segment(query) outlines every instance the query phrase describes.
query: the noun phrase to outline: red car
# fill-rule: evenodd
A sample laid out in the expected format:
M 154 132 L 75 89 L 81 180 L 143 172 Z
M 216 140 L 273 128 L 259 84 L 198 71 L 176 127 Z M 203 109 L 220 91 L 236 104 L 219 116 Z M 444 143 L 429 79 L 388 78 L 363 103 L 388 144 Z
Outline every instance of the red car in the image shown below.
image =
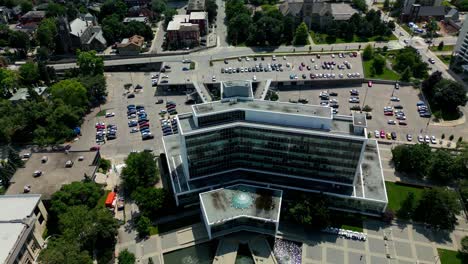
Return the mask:
M 383 130 L 380 131 L 380 136 L 381 138 L 385 138 L 386 136 L 385 131 Z
M 372 87 L 372 81 L 368 81 L 368 87 Z
M 100 150 L 100 146 L 94 146 L 90 148 L 90 151 L 96 151 Z
M 385 113 L 384 111 L 384 115 L 389 116 L 393 116 L 393 112 L 389 111 L 386 111 Z
M 141 123 L 140 126 L 140 127 L 145 126 L 149 126 L 149 122 L 143 122 L 145 123 Z
M 315 74 L 311 73 L 310 76 L 311 79 L 315 79 L 316 78 Z

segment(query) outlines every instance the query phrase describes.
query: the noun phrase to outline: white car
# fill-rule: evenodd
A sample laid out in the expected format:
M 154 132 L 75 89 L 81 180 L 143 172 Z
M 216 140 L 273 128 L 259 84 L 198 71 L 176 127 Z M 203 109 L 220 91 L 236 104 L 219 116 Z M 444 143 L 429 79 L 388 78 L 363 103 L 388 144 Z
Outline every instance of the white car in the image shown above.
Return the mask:
M 130 133 L 134 133 L 139 132 L 139 129 L 137 128 L 132 128 L 130 132 Z
M 413 138 L 411 134 L 407 134 L 407 139 L 408 141 L 412 141 Z
M 418 138 L 418 142 L 423 143 L 424 141 L 424 137 L 421 135 L 419 135 Z
M 390 125 L 395 125 L 396 123 L 396 121 L 394 120 L 389 120 L 386 122 Z
M 437 141 L 435 136 L 431 136 L 431 138 L 430 139 L 432 144 L 437 144 Z
M 427 135 L 425 135 L 424 140 L 426 143 L 430 143 L 430 141 L 431 141 L 429 136 Z
M 245 58 L 246 61 L 250 61 L 250 58 L 248 57 Z
M 286 60 L 286 56 L 283 56 L 283 60 Z
M 256 81 L 257 79 L 256 75 L 253 76 L 253 81 Z
M 374 133 L 375 137 L 378 138 L 380 137 L 380 133 L 379 130 L 375 130 Z
M 115 113 L 113 112 L 109 112 L 105 114 L 105 117 L 114 117 L 115 115 Z
M 157 74 L 153 74 L 151 77 L 151 79 L 156 79 L 160 76 Z
M 389 99 L 392 101 L 399 102 L 400 100 L 400 98 L 394 96 Z
M 212 81 L 215 82 L 216 80 L 216 76 L 213 75 L 212 77 Z

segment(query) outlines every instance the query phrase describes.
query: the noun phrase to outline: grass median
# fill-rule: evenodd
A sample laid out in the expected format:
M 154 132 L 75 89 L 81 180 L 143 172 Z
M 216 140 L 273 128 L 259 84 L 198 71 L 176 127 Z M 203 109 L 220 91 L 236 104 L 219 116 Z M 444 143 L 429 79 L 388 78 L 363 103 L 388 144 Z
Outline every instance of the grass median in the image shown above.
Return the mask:
M 395 81 L 400 79 L 400 75 L 394 71 L 390 69 L 389 69 L 385 66 L 382 74 L 377 74 L 373 73 L 373 60 L 369 60 L 367 61 L 363 61 L 364 74 L 366 78 L 380 79 L 385 80 L 395 80 Z

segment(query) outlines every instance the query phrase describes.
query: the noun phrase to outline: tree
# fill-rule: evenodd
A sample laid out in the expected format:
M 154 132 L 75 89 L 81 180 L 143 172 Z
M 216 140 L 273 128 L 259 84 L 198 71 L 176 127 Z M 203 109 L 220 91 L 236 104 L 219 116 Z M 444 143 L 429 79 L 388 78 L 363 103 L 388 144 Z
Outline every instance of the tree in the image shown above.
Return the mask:
M 400 77 L 400 80 L 403 81 L 408 82 L 410 80 L 411 76 L 412 76 L 411 71 L 409 67 L 407 67 L 403 72 Z
M 65 263 L 70 264 L 92 264 L 93 261 L 88 252 L 84 250 L 81 250 L 77 242 L 75 241 L 67 241 L 61 238 L 57 239 L 52 238 L 47 242 L 47 247 L 40 252 L 39 258 L 39 262 L 45 264 L 61 264 Z
M 166 9 L 167 8 L 167 4 L 165 0 L 152 0 L 151 3 L 151 7 L 153 11 L 159 14 L 163 13 Z
M 67 105 L 72 106 L 79 107 L 83 108 L 88 106 L 87 92 L 84 86 L 80 82 L 75 79 L 64 80 L 59 82 L 55 84 L 50 87 L 50 93 L 53 100 L 59 100 L 63 101 Z
M 48 4 L 46 12 L 46 16 L 48 17 L 52 17 L 65 16 L 66 14 L 66 10 L 64 6 L 60 4 L 50 1 Z
M 102 20 L 102 28 L 104 36 L 107 41 L 111 43 L 117 42 L 123 35 L 125 31 L 125 27 L 121 20 L 120 20 L 118 15 L 114 14 L 115 15 L 110 15 L 106 17 Z
M 389 10 L 390 5 L 390 1 L 389 0 L 385 0 L 383 6 L 383 10 L 387 11 L 388 10 Z
M 449 152 L 445 150 L 440 149 L 433 153 L 431 160 L 431 165 L 428 171 L 428 177 L 433 180 L 439 182 L 443 183 L 447 183 L 453 180 L 452 174 L 451 167 L 454 161 L 453 157 Z
M 97 75 L 91 76 L 87 75 L 89 76 L 79 76 L 78 79 L 81 84 L 86 88 L 87 92 L 87 96 L 90 102 L 95 105 L 100 103 L 105 102 L 107 94 L 106 83 L 106 81 L 104 75 Z
M 37 39 L 40 45 L 41 46 L 49 48 L 49 50 L 53 50 L 55 47 L 55 37 L 57 34 L 57 29 L 56 25 L 55 20 L 54 18 L 47 18 L 42 21 L 39 25 L 36 33 Z
M 80 70 L 81 74 L 86 75 L 102 75 L 104 72 L 104 63 L 103 58 L 96 55 L 96 51 L 92 50 L 87 52 L 78 50 L 77 54 L 78 56 L 77 60 L 77 64 Z
M 152 218 L 156 216 L 163 207 L 167 195 L 164 189 L 151 187 L 138 187 L 132 194 L 132 198 L 138 206 L 139 210 L 140 210 L 141 214 Z
M 438 45 L 437 50 L 442 51 L 444 47 L 444 43 L 442 40 Z
M 467 103 L 467 98 L 466 93 L 462 85 L 452 80 L 443 79 L 435 85 L 432 100 L 433 103 L 436 107 L 445 111 L 452 112 L 457 111 L 458 106 L 463 106 Z
M 373 49 L 371 45 L 368 45 L 364 48 L 362 56 L 363 60 L 371 60 L 373 57 Z
M 22 56 L 26 56 L 28 49 L 29 51 L 30 45 L 30 38 L 27 33 L 25 33 L 21 31 L 11 31 L 8 38 L 9 46 L 13 48 L 18 48 L 16 49 L 20 50 Z
M 16 169 L 24 166 L 24 162 L 19 155 L 18 151 L 12 148 L 10 148 L 8 154 L 8 163 L 14 167 Z
M 31 85 L 37 83 L 39 80 L 40 75 L 39 74 L 39 70 L 37 64 L 29 62 L 20 66 L 19 71 L 19 75 L 21 79 L 21 82 L 26 85 Z
M 301 199 L 297 201 L 294 205 L 289 208 L 288 212 L 293 221 L 299 224 L 319 229 L 322 229 L 330 225 L 330 213 L 328 207 L 327 207 L 325 198 L 321 196 L 317 197 L 308 197 L 304 195 Z
M 435 36 L 437 30 L 439 30 L 439 28 L 435 19 L 431 18 L 429 22 L 426 25 L 426 29 L 428 37 L 432 40 L 434 38 L 434 34 Z
M 287 14 L 283 19 L 283 37 L 285 42 L 288 43 L 292 43 L 292 42 L 294 38 L 294 30 L 296 27 L 296 25 L 294 17 L 290 14 Z
M 135 262 L 135 258 L 134 254 L 130 252 L 126 249 L 125 249 L 119 253 L 118 259 L 118 263 L 121 264 L 134 264 Z
M 136 229 L 139 235 L 139 236 L 143 238 L 148 236 L 150 232 L 150 230 L 151 222 L 149 218 L 143 215 L 139 217 L 138 218 L 136 225 Z
M 418 205 L 415 210 L 413 216 L 414 220 L 424 222 L 438 228 L 453 230 L 456 223 L 456 215 L 460 213 L 461 207 L 455 193 L 447 189 L 439 188 L 432 188 L 424 191 Z
M 393 31 L 395 30 L 396 26 L 395 22 L 392 20 L 387 23 L 389 24 L 387 24 L 389 29 Z
M 461 252 L 465 254 L 468 254 L 468 236 L 464 236 L 461 241 Z
M 384 69 L 385 65 L 385 58 L 383 56 L 379 55 L 376 55 L 374 59 L 372 65 L 373 69 L 377 75 L 383 74 Z
M 208 13 L 209 23 L 211 24 L 215 20 L 217 15 L 218 5 L 217 5 L 215 0 L 207 0 L 206 3 L 206 10 Z
M 64 213 L 67 209 L 69 207 L 80 205 L 84 205 L 90 208 L 94 208 L 100 198 L 103 194 L 101 187 L 97 184 L 93 182 L 73 182 L 67 185 L 63 185 L 61 189 L 53 194 L 50 204 L 51 204 L 51 210 L 54 214 L 58 215 Z
M 21 12 L 24 14 L 32 10 L 33 10 L 33 4 L 28 0 L 22 0 L 20 4 Z
M 297 28 L 295 32 L 294 39 L 294 45 L 307 45 L 308 41 L 308 35 L 309 35 L 307 26 L 303 21 Z
M 429 166 L 431 159 L 432 153 L 430 147 L 426 144 L 417 144 L 415 145 L 398 145 L 392 149 L 392 160 L 394 164 L 397 171 L 412 173 L 419 177 L 424 177 L 426 171 Z
M 18 85 L 18 76 L 17 72 L 4 68 L 0 68 L 0 97 L 5 98 L 9 98 L 12 94 L 13 89 L 17 87 Z
M 365 13 L 367 10 L 367 5 L 365 1 L 366 0 L 353 0 L 352 3 L 356 9 L 360 10 L 360 11 Z
M 426 97 L 431 98 L 433 97 L 434 91 L 434 86 L 442 80 L 442 72 L 438 71 L 435 71 L 426 79 L 422 82 L 421 86 L 424 93 Z
M 159 179 L 159 172 L 155 162 L 153 154 L 149 152 L 141 152 L 139 153 L 131 153 L 125 161 L 126 165 L 123 169 L 121 174 L 123 186 L 131 193 L 139 187 L 152 187 Z
M 249 34 L 248 33 L 249 26 L 252 24 L 252 19 L 250 15 L 245 13 L 242 13 L 237 16 L 236 16 L 229 20 L 228 21 L 227 37 L 230 42 L 235 45 L 242 43 L 246 40 Z
M 106 0 L 102 6 L 100 10 L 99 15 L 100 21 L 101 21 L 105 18 L 112 15 L 116 15 L 117 16 L 119 21 L 120 21 L 124 18 L 127 13 L 127 7 L 125 3 L 121 0 Z

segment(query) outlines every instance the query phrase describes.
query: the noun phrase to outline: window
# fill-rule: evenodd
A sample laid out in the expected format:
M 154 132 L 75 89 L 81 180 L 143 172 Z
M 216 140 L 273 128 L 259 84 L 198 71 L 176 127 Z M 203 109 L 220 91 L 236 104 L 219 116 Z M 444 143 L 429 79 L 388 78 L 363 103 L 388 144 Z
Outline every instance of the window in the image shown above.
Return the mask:
M 40 222 L 38 223 L 42 225 L 42 224 L 44 220 L 44 218 L 42 214 L 41 214 L 38 220 Z

